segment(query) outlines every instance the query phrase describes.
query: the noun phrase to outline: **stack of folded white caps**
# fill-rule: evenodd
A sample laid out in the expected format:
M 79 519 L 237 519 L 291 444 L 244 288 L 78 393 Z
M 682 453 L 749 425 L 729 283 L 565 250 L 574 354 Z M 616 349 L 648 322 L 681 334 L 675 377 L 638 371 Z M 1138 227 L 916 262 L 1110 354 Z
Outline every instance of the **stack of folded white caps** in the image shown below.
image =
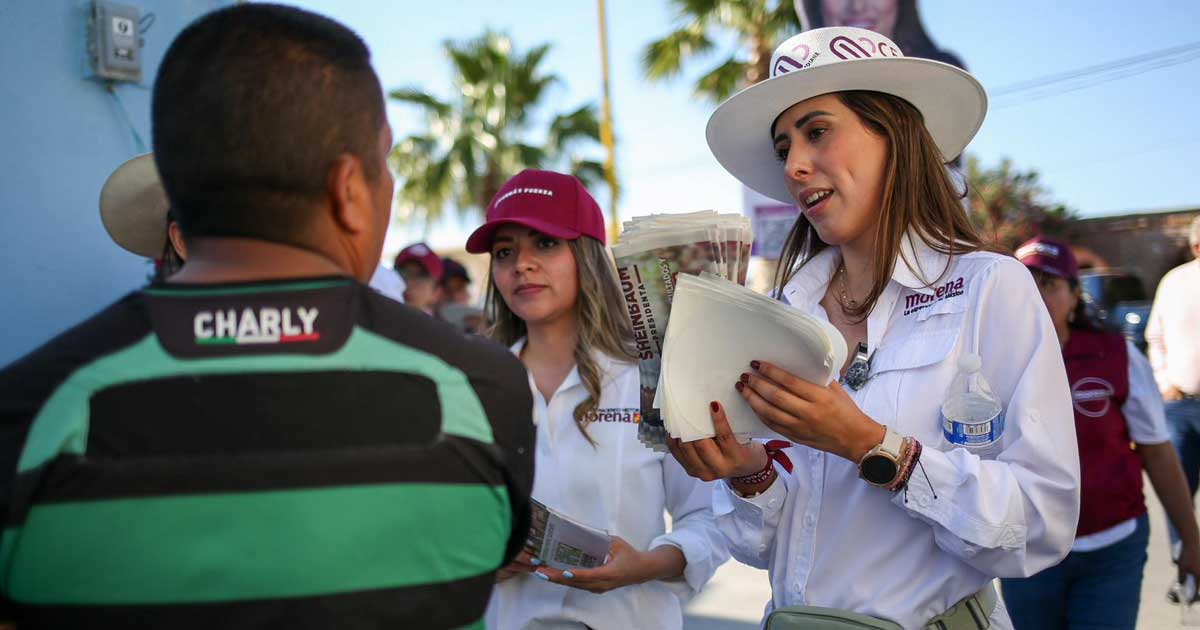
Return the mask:
M 713 436 L 714 430 L 709 407 L 710 401 L 719 401 L 724 408 L 732 430 L 739 439 L 780 437 L 763 423 L 734 387 L 742 372 L 750 372 L 751 360 L 769 362 L 808 382 L 826 386 L 836 377 L 847 356 L 846 342 L 840 332 L 827 321 L 810 315 L 716 275 L 705 273 L 698 276 L 679 276 L 676 284 L 669 328 L 666 336 L 658 390 L 658 401 L 666 431 L 672 436 L 686 442 Z
M 665 450 L 666 433 L 658 410 L 653 404 L 659 379 L 660 364 L 677 276 L 709 272 L 738 283 L 745 282 L 753 237 L 748 218 L 738 214 L 720 214 L 712 210 L 681 214 L 660 214 L 638 217 L 625 223 L 619 241 L 612 249 L 640 359 L 641 405 L 639 436 L 646 445 L 657 450 Z

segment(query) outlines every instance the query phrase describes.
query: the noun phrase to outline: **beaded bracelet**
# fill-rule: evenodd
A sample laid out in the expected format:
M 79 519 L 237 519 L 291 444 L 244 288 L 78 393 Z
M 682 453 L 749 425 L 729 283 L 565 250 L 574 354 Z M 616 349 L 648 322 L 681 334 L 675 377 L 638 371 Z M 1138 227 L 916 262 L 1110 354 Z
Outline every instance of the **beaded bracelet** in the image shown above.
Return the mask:
M 768 480 L 774 474 L 773 461 L 769 456 L 765 467 L 760 471 L 747 476 L 737 477 L 733 477 L 728 480 L 732 483 L 750 486 L 758 485 Z
M 898 491 L 906 487 L 918 463 L 922 449 L 921 443 L 914 438 L 910 437 L 905 437 L 902 449 L 902 455 L 899 464 L 899 470 L 896 479 L 891 483 L 884 489 L 894 492 Z

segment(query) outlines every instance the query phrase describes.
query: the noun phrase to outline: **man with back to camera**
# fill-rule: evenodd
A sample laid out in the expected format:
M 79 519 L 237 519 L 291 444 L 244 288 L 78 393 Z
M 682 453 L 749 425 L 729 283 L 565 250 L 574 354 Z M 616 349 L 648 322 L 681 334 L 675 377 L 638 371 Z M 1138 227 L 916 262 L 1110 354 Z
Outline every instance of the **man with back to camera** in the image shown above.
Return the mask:
M 532 405 L 524 370 L 506 348 L 466 335 L 363 286 L 376 267 L 389 218 L 393 183 L 385 162 L 391 142 L 380 85 L 363 42 L 343 25 L 297 8 L 245 3 L 206 15 L 181 32 L 165 55 L 154 88 L 152 114 L 156 163 L 188 249 L 188 264 L 166 282 L 133 293 L 0 372 L 0 493 L 7 516 L 0 553 L 0 586 L 6 615 L 20 627 L 223 628 L 479 628 L 495 571 L 511 559 L 526 537 L 532 470 Z

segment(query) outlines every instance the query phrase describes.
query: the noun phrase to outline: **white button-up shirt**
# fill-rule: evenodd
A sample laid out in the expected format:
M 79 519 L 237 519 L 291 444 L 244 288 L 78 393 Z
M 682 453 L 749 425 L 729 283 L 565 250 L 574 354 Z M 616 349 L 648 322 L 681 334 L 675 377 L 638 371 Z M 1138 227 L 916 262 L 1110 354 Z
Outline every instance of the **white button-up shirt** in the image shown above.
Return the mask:
M 858 391 L 846 390 L 868 417 L 924 444 L 924 451 L 905 492 L 891 493 L 860 480 L 856 463 L 800 445 L 787 450 L 795 470 L 783 473 L 767 491 L 749 500 L 736 496 L 725 482 L 716 485 L 713 510 L 737 560 L 769 571 L 773 594 L 766 610 L 789 605 L 811 605 L 850 610 L 896 621 L 906 628 L 917 628 L 998 577 L 1027 576 L 1058 563 L 1071 548 L 1079 514 L 1079 465 L 1071 398 L 1058 339 L 1029 271 L 1013 258 L 981 252 L 950 258 L 906 237 L 891 281 L 867 319 L 869 352 L 873 352 L 869 381 Z M 1005 425 L 999 453 L 985 459 L 944 439 L 940 410 L 963 352 L 982 356 L 982 373 L 1004 405 Z M 794 307 L 825 319 L 820 302 L 841 255 L 832 246 L 819 254 L 783 289 L 783 297 Z M 993 628 L 1012 627 L 1002 605 L 992 615 Z
M 682 602 L 698 591 L 729 556 L 724 538 L 716 528 L 711 510 L 712 484 L 689 477 L 672 456 L 646 448 L 637 437 L 640 399 L 640 383 L 637 363 L 618 362 L 598 351 L 593 355 L 603 373 L 600 403 L 594 420 L 586 425 L 595 446 L 589 443 L 575 423 L 572 412 L 588 395 L 574 368 L 547 403 L 530 376 L 530 386 L 535 399 L 533 416 L 537 429 L 533 498 L 589 526 L 606 530 L 642 551 L 669 544 L 680 549 L 687 562 L 682 579 L 649 582 L 623 587 L 601 595 L 543 581 L 529 575 L 518 575 L 495 586 L 487 617 L 488 627 L 503 630 L 531 628 L 568 628 L 669 630 L 682 628 Z M 663 510 L 670 514 L 673 528 L 667 533 Z M 512 351 L 518 354 L 524 342 L 517 342 Z
M 1151 362 L 1160 391 L 1164 391 L 1172 385 L 1189 395 L 1200 395 L 1200 260 L 1194 260 L 1170 271 L 1160 280 L 1145 333 Z

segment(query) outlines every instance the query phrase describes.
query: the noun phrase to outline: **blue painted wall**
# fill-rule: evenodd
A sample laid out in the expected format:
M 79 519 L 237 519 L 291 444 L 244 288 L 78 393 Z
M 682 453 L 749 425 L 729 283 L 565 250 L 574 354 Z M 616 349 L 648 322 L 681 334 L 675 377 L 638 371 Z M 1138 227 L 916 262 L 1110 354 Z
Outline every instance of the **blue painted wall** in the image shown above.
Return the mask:
M 129 124 L 102 83 L 87 78 L 85 23 L 92 3 L 84 0 L 19 0 L 0 2 L 0 148 L 0 355 L 0 366 L 7 364 L 146 281 L 150 263 L 113 245 L 102 226 L 98 210 L 99 189 L 114 167 L 141 151 L 129 127 L 135 128 L 148 148 L 150 141 L 150 87 L 165 49 L 177 33 L 199 15 L 232 3 L 228 0 L 121 0 L 157 17 L 143 37 L 143 85 L 119 84 L 115 93 L 128 114 Z

